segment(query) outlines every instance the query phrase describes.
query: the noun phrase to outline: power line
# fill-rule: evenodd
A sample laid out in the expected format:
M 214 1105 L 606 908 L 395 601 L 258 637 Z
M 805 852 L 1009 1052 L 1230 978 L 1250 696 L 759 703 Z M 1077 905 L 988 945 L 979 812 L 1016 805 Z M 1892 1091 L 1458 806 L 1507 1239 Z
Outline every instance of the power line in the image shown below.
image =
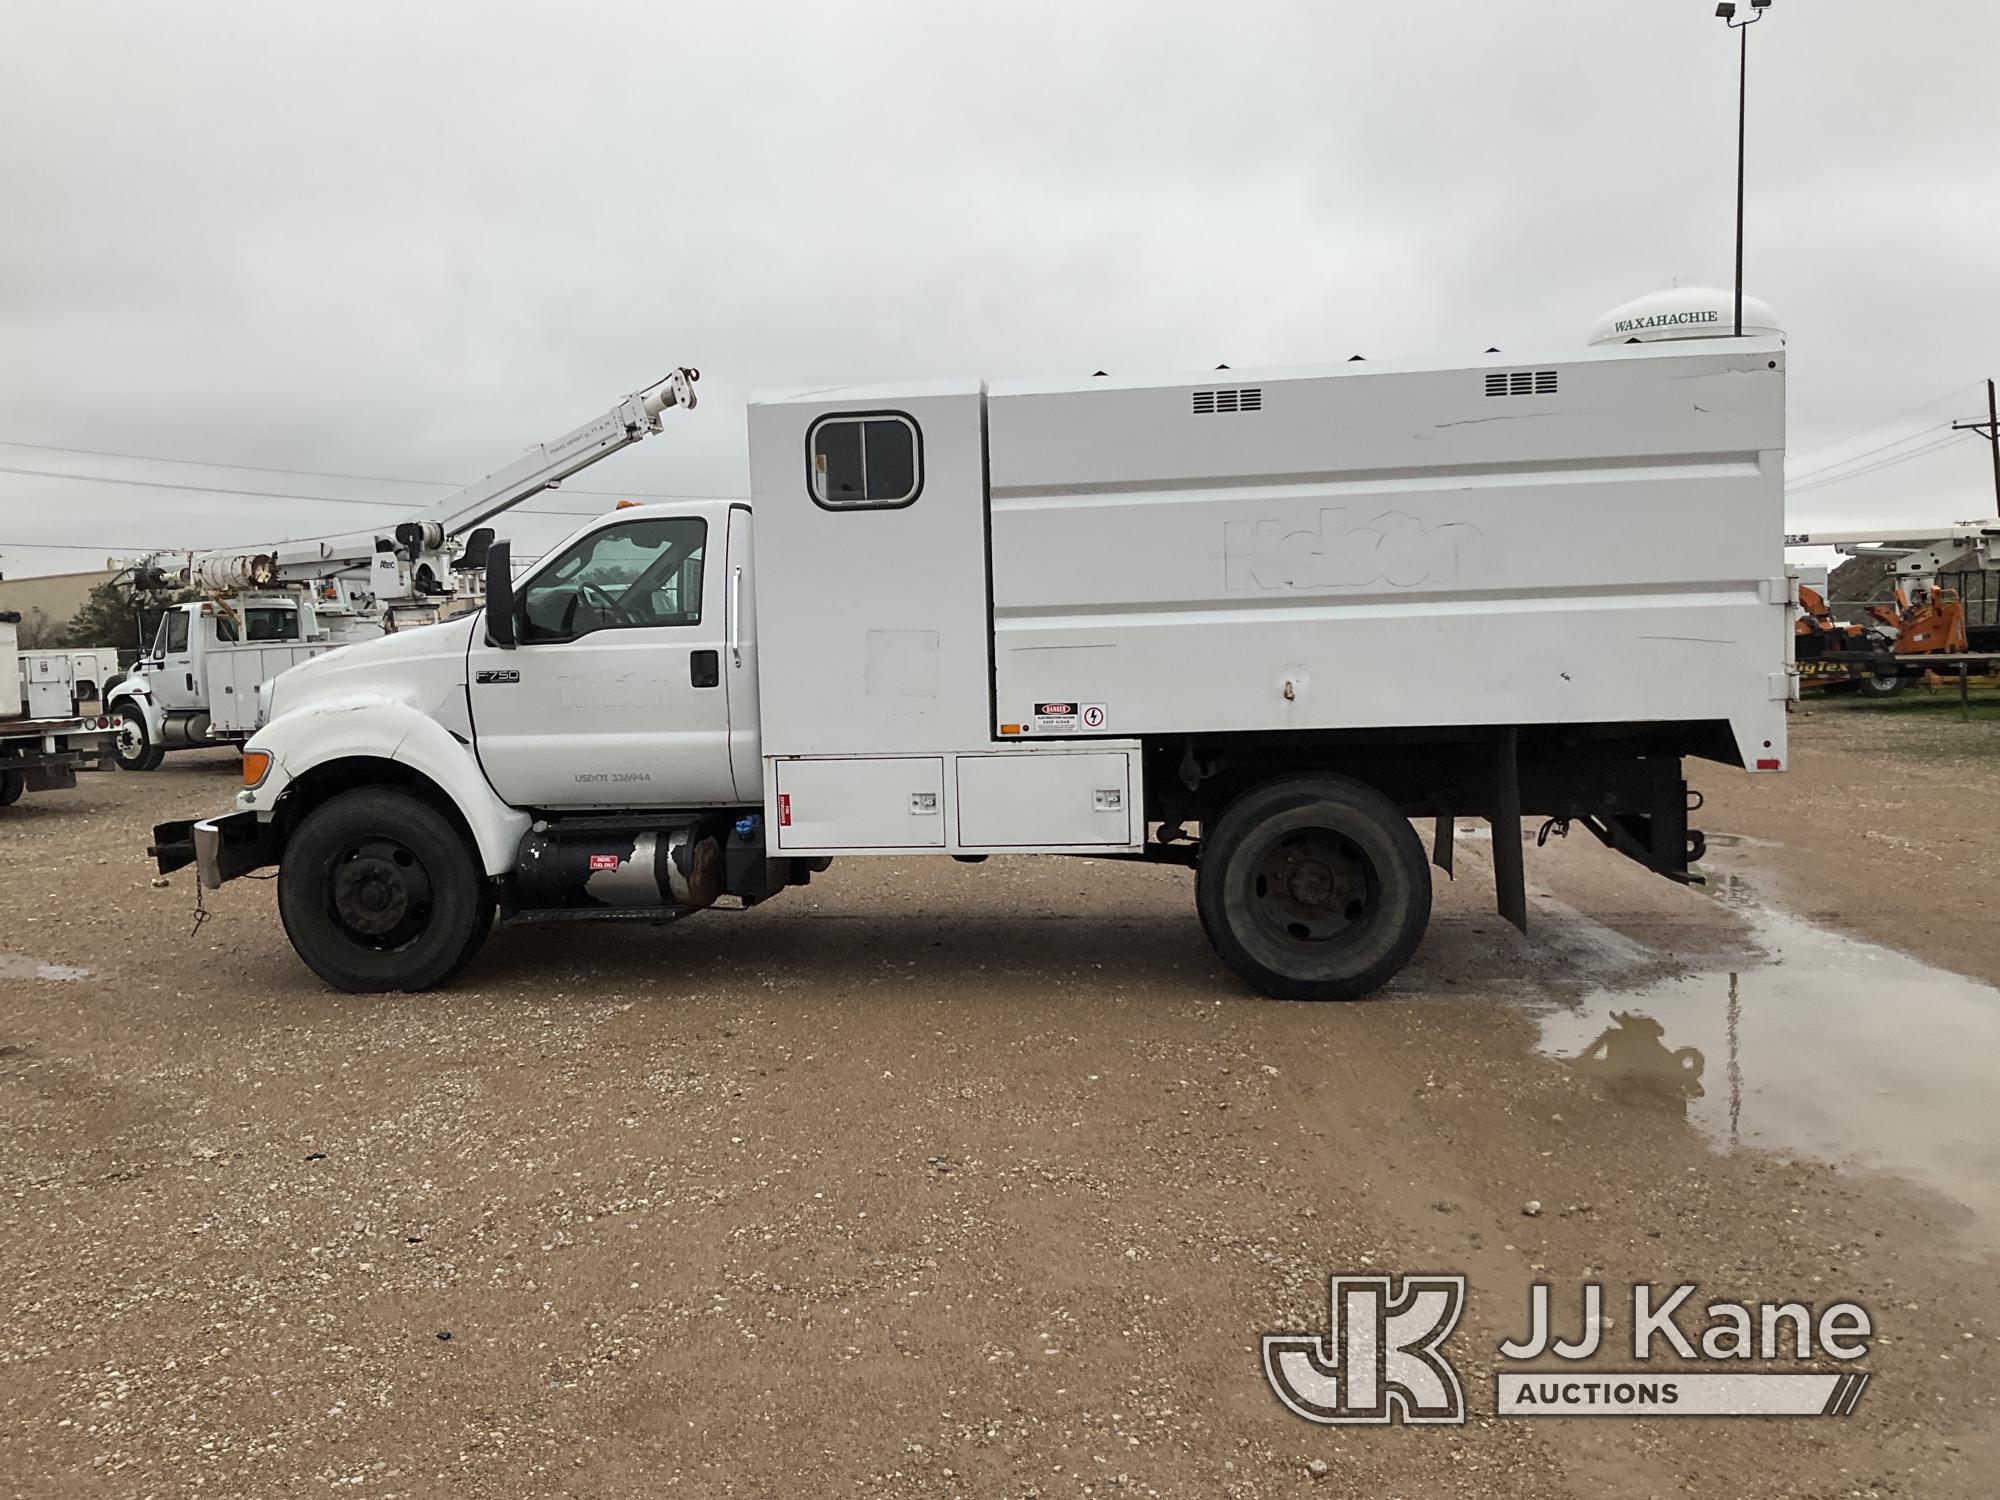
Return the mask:
M 1787 498 L 1814 489 L 1844 482 L 1899 465 L 1941 450 L 1957 441 L 1958 434 L 1948 434 L 1918 449 L 1879 460 L 1864 467 L 1818 479 L 1802 485 L 1786 485 Z
M 1788 484 L 1785 491 L 1789 495 L 1844 482 L 1927 456 L 1951 445 L 1955 439 L 1955 434 L 1948 434 L 1932 440 L 1921 447 L 1880 459 L 1861 467 L 1815 479 L 1807 483 L 1795 485 Z
M 1949 422 L 1940 422 L 1930 427 L 1837 461 L 1798 474 L 1793 482 L 1803 482 L 1848 466 L 1869 457 L 1943 431 L 1950 426 Z
M 157 455 L 150 455 L 0 439 L 0 446 L 22 448 L 84 456 L 254 472 L 282 474 L 298 477 L 343 479 L 361 482 L 414 484 L 449 487 L 450 481 L 348 473 L 333 471 L 313 471 L 221 461 L 193 460 Z
M 409 509 L 409 502 L 352 497 L 128 478 L 0 465 L 0 473 L 82 482 L 193 493 L 255 498 L 278 498 L 323 503 L 333 503 Z M 684 494 L 647 494 L 639 492 L 564 490 L 558 488 L 557 493 L 614 498 L 703 499 L 732 499 L 744 497 Z M 508 508 L 523 513 L 581 518 L 597 513 L 588 509 L 569 509 L 521 505 Z M 418 483 L 428 481 L 392 481 Z
M 132 461 L 359 482 L 417 485 L 449 489 L 462 487 L 457 481 L 360 474 L 335 471 L 312 471 L 220 461 L 197 460 L 0 439 L 1 446 Z M 748 496 L 702 495 L 674 492 L 603 491 L 564 487 L 561 493 L 607 498 L 688 499 L 744 499 Z M 207 492 L 387 505 L 402 502 L 275 492 L 220 489 Z M 170 485 L 160 481 L 117 480 L 91 475 L 74 475 L 52 471 L 4 469 L 9 472 L 92 479 L 97 482 Z M 182 486 L 191 489 L 207 489 L 200 486 Z
M 1856 439 L 1871 436 L 1877 432 L 1896 425 L 1955 398 L 1979 383 L 1975 381 L 1968 381 L 1939 397 L 1900 415 L 1850 434 L 1842 438 L 1795 456 L 1802 461 L 1814 458 L 1838 448 Z
M 90 551 L 94 550 L 144 552 L 173 550 L 159 547 L 96 542 L 80 543 L 61 543 L 8 541 L 0 544 L 0 556 L 11 551 L 29 549 Z

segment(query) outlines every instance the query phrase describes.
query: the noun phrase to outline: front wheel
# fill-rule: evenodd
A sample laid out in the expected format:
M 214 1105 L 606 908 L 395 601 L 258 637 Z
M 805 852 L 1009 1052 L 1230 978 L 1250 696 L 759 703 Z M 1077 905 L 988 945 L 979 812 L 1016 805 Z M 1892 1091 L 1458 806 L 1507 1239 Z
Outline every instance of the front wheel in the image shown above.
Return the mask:
M 1258 992 L 1281 999 L 1344 1000 L 1367 996 L 1391 979 L 1411 958 L 1427 926 L 1433 892 L 1423 848 L 1409 822 L 1385 796 L 1358 782 L 1330 775 L 1303 775 L 1258 786 L 1230 803 L 1203 842 L 1196 879 L 1197 906 L 1204 930 L 1223 961 Z
M 149 730 L 145 716 L 135 707 L 127 704 L 118 711 L 118 727 L 115 745 L 115 758 L 120 769 L 130 771 L 149 771 L 159 768 L 166 751 L 154 739 Z
M 492 924 L 493 900 L 468 841 L 445 815 L 429 803 L 396 789 L 362 788 L 340 794 L 309 812 L 285 846 L 278 877 L 278 904 L 287 935 L 306 964 L 328 984 L 347 992 L 420 991 L 444 983 L 472 957 Z

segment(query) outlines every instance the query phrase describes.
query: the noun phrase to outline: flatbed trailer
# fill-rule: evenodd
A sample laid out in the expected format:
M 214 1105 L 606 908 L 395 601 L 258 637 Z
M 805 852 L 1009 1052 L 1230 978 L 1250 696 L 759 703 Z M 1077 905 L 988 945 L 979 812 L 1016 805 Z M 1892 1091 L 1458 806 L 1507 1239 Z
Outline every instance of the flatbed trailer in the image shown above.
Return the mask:
M 1956 678 L 1961 703 L 1969 705 L 1970 679 L 1975 676 L 2000 676 L 2000 651 L 1971 651 L 1899 657 L 1897 662 L 1901 678 L 1906 679 L 1934 672 Z M 1940 668 L 1952 668 L 1947 672 L 1941 672 Z
M 74 788 L 77 773 L 110 769 L 115 732 L 110 718 L 101 715 L 48 720 L 21 720 L 0 722 L 0 808 L 13 804 L 26 792 Z
M 73 685 L 22 668 L 17 642 L 18 614 L 0 611 L 0 808 L 16 803 L 25 792 L 72 788 L 79 772 L 108 768 L 115 734 L 110 718 L 100 713 L 45 713 L 43 705 L 74 707 Z

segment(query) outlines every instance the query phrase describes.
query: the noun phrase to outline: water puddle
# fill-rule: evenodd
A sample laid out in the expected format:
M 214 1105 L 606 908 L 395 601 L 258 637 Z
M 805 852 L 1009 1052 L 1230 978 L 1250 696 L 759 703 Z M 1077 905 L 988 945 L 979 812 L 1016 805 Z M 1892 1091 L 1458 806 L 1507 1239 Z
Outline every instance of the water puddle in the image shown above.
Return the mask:
M 1616 1100 L 1689 1119 L 1723 1151 L 1748 1145 L 1844 1165 L 1888 1171 L 1935 1189 L 1972 1210 L 1986 1239 L 2000 1238 L 2000 1112 L 1993 1109 L 1992 1059 L 2000 1055 L 2000 990 L 1762 907 L 1749 906 L 1741 912 L 1770 962 L 1729 973 L 1708 973 L 1620 993 L 1608 992 L 1542 1018 L 1541 1050 L 1598 1081 Z
M 92 977 L 93 971 L 84 967 L 47 962 L 22 955 L 0 952 L 0 979 L 36 979 L 56 981 L 75 981 Z

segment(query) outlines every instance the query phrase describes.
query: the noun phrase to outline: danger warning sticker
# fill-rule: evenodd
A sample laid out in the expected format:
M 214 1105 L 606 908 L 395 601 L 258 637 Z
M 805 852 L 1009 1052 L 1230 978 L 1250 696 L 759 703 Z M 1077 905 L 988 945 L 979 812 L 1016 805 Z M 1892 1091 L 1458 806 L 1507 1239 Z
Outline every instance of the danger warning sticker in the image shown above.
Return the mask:
M 1036 704 L 1028 726 L 1036 733 L 1070 734 L 1102 730 L 1108 720 L 1106 706 L 1102 704 L 1082 704 L 1074 702 L 1046 702 Z
M 621 862 L 616 854 L 608 853 L 598 853 L 589 855 L 588 868 L 591 872 L 606 871 L 617 871 Z

